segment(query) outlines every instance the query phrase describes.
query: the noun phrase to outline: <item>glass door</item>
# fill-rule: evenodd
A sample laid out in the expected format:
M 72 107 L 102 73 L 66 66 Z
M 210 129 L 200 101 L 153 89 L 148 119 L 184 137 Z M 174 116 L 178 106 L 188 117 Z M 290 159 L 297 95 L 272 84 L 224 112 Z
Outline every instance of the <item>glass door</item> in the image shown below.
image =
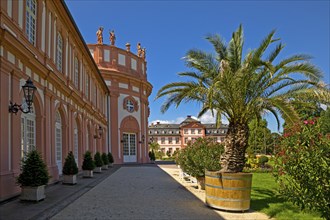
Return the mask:
M 137 162 L 136 145 L 136 134 L 132 133 L 124 133 L 123 136 L 123 151 L 124 163 L 135 162 Z

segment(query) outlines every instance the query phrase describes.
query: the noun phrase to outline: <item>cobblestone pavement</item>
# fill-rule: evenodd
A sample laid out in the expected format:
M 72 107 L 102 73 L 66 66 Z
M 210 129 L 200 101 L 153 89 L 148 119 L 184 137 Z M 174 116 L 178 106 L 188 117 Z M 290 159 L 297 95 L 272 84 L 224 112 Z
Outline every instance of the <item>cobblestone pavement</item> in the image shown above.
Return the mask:
M 165 172 L 155 165 L 147 166 L 126 166 L 122 167 L 116 172 L 72 203 L 52 218 L 54 220 L 79 219 L 204 219 L 224 219 L 213 210 L 207 207 L 195 196 Z

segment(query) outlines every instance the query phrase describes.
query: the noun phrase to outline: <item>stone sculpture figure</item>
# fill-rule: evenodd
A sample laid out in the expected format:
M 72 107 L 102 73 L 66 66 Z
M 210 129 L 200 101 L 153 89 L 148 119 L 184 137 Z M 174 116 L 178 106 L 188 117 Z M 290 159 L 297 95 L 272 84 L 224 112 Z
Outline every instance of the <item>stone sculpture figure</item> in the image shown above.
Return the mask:
M 116 36 L 115 35 L 114 30 L 110 31 L 112 32 L 109 31 L 110 37 L 110 41 L 111 45 L 115 45 Z
M 129 52 L 130 52 L 130 45 L 131 47 L 130 43 L 126 43 L 126 51 Z
M 143 48 L 141 52 L 141 57 L 144 59 L 146 59 L 146 48 Z
M 103 27 L 99 27 L 98 31 L 96 32 L 97 38 L 97 43 L 99 44 L 103 44 Z
M 141 45 L 139 42 L 137 45 L 137 53 L 138 57 L 141 57 L 142 55 L 142 50 Z

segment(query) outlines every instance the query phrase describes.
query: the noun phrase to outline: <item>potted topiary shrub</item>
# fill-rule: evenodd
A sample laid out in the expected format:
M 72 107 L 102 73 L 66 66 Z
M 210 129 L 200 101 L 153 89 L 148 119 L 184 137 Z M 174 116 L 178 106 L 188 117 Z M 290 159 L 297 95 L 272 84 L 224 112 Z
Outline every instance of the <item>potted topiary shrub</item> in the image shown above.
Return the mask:
M 202 105 L 198 117 L 210 112 L 215 116 L 217 128 L 224 117 L 229 122 L 224 142 L 225 150 L 220 159 L 221 167 L 220 172 L 209 174 L 211 183 L 206 185 L 206 203 L 210 206 L 221 209 L 235 211 L 244 211 L 250 209 L 250 199 L 252 184 L 252 174 L 242 172 L 245 164 L 245 154 L 248 146 L 249 132 L 249 123 L 255 119 L 261 119 L 266 112 L 274 115 L 280 128 L 279 118 L 283 117 L 286 123 L 291 124 L 300 120 L 298 110 L 294 105 L 296 104 L 312 109 L 306 102 L 327 103 L 329 99 L 329 90 L 322 80 L 322 74 L 318 67 L 310 62 L 310 56 L 299 54 L 288 57 L 283 60 L 278 59 L 280 53 L 284 47 L 275 36 L 275 31 L 270 32 L 257 48 L 247 50 L 243 47 L 244 43 L 243 29 L 242 24 L 232 35 L 232 39 L 226 44 L 220 35 L 209 35 L 205 38 L 213 45 L 215 53 L 211 53 L 196 49 L 189 50 L 184 59 L 189 71 L 179 73 L 180 76 L 188 77 L 187 81 L 172 82 L 160 88 L 155 98 L 168 97 L 160 108 L 163 113 L 173 105 L 178 106 L 183 103 L 196 101 Z M 220 185 L 211 187 L 207 185 L 212 185 L 217 181 Z M 218 196 L 212 194 L 218 190 Z M 223 189 L 225 184 L 227 189 Z M 226 190 L 235 188 L 235 190 Z
M 84 158 L 82 166 L 83 172 L 83 177 L 89 177 L 89 178 L 93 177 L 93 171 L 95 167 L 95 163 L 94 162 L 90 151 L 86 151 L 84 155 Z
M 99 173 L 103 172 L 101 171 L 103 164 L 103 163 L 100 152 L 96 152 L 95 156 L 94 154 L 94 159 L 96 167 L 95 169 L 94 167 L 94 171 L 95 173 Z
M 37 150 L 32 150 L 27 154 L 25 159 L 22 160 L 21 172 L 17 179 L 17 183 L 21 186 L 22 192 L 19 200 L 38 201 L 42 200 L 46 198 L 45 193 L 45 186 L 48 182 L 50 177 L 46 165 Z
M 103 164 L 102 169 L 107 170 L 108 168 L 109 161 L 108 157 L 106 153 L 102 153 L 102 158 Z
M 65 162 L 62 170 L 63 176 L 63 184 L 69 184 L 73 185 L 77 183 L 77 179 L 78 167 L 77 165 L 73 154 L 72 151 L 70 151 L 65 159 Z
M 109 164 L 110 167 L 112 167 L 114 162 L 114 160 L 113 156 L 111 152 L 109 152 L 107 156 L 108 156 Z

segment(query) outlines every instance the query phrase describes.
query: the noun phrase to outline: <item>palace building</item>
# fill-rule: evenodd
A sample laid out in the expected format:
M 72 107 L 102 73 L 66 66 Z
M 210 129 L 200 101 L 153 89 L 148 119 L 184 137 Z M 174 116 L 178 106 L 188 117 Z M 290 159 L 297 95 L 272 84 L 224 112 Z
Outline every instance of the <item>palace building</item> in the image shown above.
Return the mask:
M 116 163 L 145 163 L 149 161 L 148 154 L 148 117 L 150 113 L 148 99 L 153 87 L 147 80 L 147 64 L 145 58 L 145 51 L 139 42 L 137 54 L 131 53 L 129 43 L 124 50 L 116 47 L 114 32 L 110 33 L 111 44 L 103 43 L 103 33 L 98 32 L 98 39 L 96 44 L 86 44 L 66 5 L 64 0 L 51 1 L 43 0 L 0 0 L 0 201 L 10 198 L 20 193 L 20 188 L 16 183 L 16 178 L 19 174 L 21 160 L 30 149 L 35 148 L 40 152 L 48 168 L 51 178 L 50 183 L 59 181 L 62 171 L 64 159 L 70 150 L 74 153 L 79 169 L 81 169 L 83 155 L 88 149 L 93 154 L 98 151 L 102 153 L 112 152 Z M 32 102 L 22 89 L 26 83 L 30 85 L 31 81 L 36 88 Z
M 186 119 L 179 124 L 162 124 L 158 122 L 149 126 L 149 142 L 156 142 L 160 145 L 160 149 L 163 153 L 171 155 L 175 152 L 186 147 L 189 142 L 194 142 L 198 138 L 212 138 L 216 142 L 223 142 L 228 129 L 228 125 L 222 124 L 218 129 L 215 124 L 202 124 L 200 121 L 193 119 L 189 114 Z

